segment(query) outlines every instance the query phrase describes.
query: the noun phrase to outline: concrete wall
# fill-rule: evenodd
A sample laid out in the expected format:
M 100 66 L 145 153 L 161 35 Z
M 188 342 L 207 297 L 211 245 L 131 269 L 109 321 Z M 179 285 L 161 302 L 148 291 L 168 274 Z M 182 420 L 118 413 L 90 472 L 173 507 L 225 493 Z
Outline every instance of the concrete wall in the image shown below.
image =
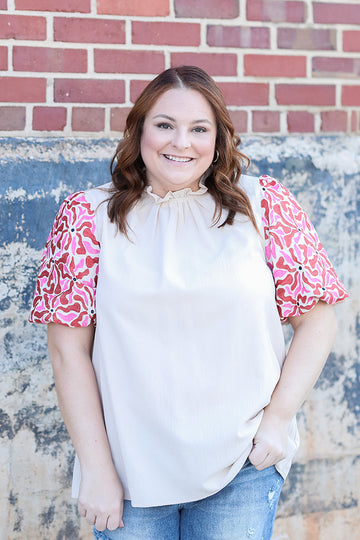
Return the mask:
M 117 142 L 113 139 L 5 139 L 1 141 L 0 166 L 0 313 L 0 397 L 0 540 L 72 540 L 92 538 L 87 524 L 78 518 L 69 490 L 73 457 L 73 451 L 57 408 L 55 390 L 47 353 L 45 328 L 27 323 L 27 317 L 42 249 L 59 204 L 69 192 L 107 181 L 109 160 Z M 251 174 L 268 173 L 282 180 L 296 195 L 311 217 L 336 269 L 351 293 L 351 298 L 337 308 L 339 331 L 333 351 L 315 389 L 299 414 L 302 445 L 283 491 L 274 536 L 278 540 L 343 540 L 358 537 L 360 526 L 359 504 L 360 466 L 360 368 L 359 357 L 360 335 L 359 298 L 359 225 L 360 137 L 305 137 L 297 136 L 289 138 L 251 138 L 244 140 L 243 149 L 252 159 Z

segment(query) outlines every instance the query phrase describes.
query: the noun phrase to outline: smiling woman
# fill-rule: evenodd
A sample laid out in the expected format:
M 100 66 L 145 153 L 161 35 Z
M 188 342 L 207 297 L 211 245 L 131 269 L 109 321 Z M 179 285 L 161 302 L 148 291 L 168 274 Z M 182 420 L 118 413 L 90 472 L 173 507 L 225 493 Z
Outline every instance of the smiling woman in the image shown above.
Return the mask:
M 152 191 L 160 196 L 164 196 L 167 192 L 189 187 L 195 192 L 199 187 L 199 181 L 214 159 L 216 136 L 216 119 L 213 111 L 207 100 L 197 91 L 178 88 L 169 90 L 159 97 L 157 101 L 145 118 L 141 140 L 141 155 L 146 168 L 148 184 L 152 186 Z
M 149 184 L 148 176 L 141 149 L 144 134 L 144 124 L 148 123 L 151 111 L 155 106 L 158 110 L 160 100 L 171 108 L 164 121 L 158 121 L 159 129 L 172 129 L 177 127 L 175 143 L 180 134 L 180 144 L 184 144 L 184 126 L 176 126 L 174 120 L 187 124 L 201 120 L 208 120 L 202 124 L 192 126 L 196 134 L 206 129 L 204 140 L 216 132 L 214 151 L 208 166 L 203 172 L 207 178 L 207 187 L 215 202 L 215 223 L 219 221 L 223 209 L 228 209 L 228 213 L 224 217 L 223 225 L 232 223 L 236 213 L 240 213 L 248 217 L 256 229 L 257 224 L 246 192 L 238 183 L 242 170 L 249 164 L 249 159 L 237 150 L 241 140 L 234 132 L 234 128 L 222 95 L 215 83 L 202 69 L 192 66 L 183 66 L 164 71 L 150 83 L 142 92 L 128 116 L 123 137 L 119 144 L 112 162 L 111 170 L 114 189 L 109 204 L 109 216 L 112 222 L 117 223 L 120 231 L 127 234 L 126 220 L 128 212 L 136 201 L 141 197 L 144 190 Z M 170 100 L 175 91 L 182 101 Z M 186 108 L 195 106 L 194 99 L 200 107 L 200 111 Z M 163 109 L 156 114 L 167 114 Z M 170 157 L 175 153 L 172 149 Z M 199 114 L 203 109 L 205 114 Z M 192 111 L 193 117 L 188 115 Z M 167 93 L 170 97 L 166 98 Z
M 147 86 L 133 107 L 111 165 L 111 183 L 69 196 L 57 216 L 42 259 L 30 320 L 48 324 L 49 348 L 61 410 L 76 451 L 72 494 L 78 498 L 79 511 L 94 528 L 95 538 L 110 540 L 224 540 L 270 540 L 279 494 L 299 443 L 295 415 L 318 376 L 331 347 L 336 327 L 332 305 L 347 296 L 307 216 L 284 186 L 270 177 L 252 178 L 241 173 L 248 160 L 236 149 L 239 144 L 221 93 L 212 79 L 199 68 L 185 66 L 164 71 Z M 289 320 L 295 335 L 287 355 L 280 321 Z

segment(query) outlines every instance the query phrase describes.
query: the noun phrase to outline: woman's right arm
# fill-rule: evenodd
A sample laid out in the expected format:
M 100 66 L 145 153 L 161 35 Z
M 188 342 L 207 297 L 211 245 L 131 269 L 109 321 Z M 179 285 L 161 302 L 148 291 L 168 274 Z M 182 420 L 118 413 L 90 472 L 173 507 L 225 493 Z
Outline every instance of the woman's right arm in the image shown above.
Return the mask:
M 85 327 L 73 328 L 63 325 L 51 323 L 48 326 L 48 340 L 49 352 L 53 368 L 57 393 L 60 409 L 80 463 L 81 473 L 81 480 L 78 507 L 80 515 L 85 517 L 88 523 L 95 526 L 100 531 L 106 528 L 112 530 L 123 526 L 122 518 L 123 506 L 123 491 L 122 486 L 114 466 L 104 423 L 102 409 L 96 379 L 91 360 L 91 354 L 95 329 L 92 325 Z

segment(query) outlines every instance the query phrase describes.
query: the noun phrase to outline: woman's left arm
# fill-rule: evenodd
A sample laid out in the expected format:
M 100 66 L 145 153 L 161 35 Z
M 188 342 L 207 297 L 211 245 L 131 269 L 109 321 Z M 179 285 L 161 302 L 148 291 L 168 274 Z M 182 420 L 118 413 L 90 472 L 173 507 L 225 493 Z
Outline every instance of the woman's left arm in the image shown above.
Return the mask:
M 269 404 L 265 407 L 263 417 L 258 430 L 254 438 L 252 450 L 249 455 L 250 462 L 259 470 L 275 464 L 285 457 L 287 447 L 288 429 L 292 419 L 317 381 L 331 349 L 337 329 L 337 325 L 333 306 L 320 301 L 311 310 L 301 315 L 288 318 L 294 330 L 293 338 L 282 369 L 281 375 L 273 393 Z

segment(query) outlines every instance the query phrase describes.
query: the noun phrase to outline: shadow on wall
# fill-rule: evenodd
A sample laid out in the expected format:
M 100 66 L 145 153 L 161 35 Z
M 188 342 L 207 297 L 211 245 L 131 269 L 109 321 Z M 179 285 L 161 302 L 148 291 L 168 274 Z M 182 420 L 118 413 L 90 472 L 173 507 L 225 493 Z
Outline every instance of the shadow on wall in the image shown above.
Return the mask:
M 1 368 L 0 393 L 2 397 L 0 413 L 0 464 L 2 477 L 7 479 L 0 488 L 0 538 L 33 539 L 35 529 L 37 539 L 84 539 L 90 537 L 88 527 L 79 520 L 69 489 L 71 478 L 73 451 L 58 411 L 51 369 L 47 358 L 46 329 L 28 323 L 27 318 L 42 250 L 59 205 L 67 194 L 109 181 L 109 163 L 116 146 L 116 140 L 2 139 L 0 197 L 1 212 L 0 229 L 0 305 L 1 317 L 0 362 Z M 244 139 L 242 150 L 253 159 L 249 173 L 255 176 L 264 173 L 277 177 L 292 191 L 311 217 L 338 273 L 350 291 L 351 299 L 338 307 L 339 333 L 332 354 L 315 389 L 299 414 L 302 445 L 282 494 L 275 533 L 279 538 L 306 539 L 306 522 L 314 513 L 332 520 L 332 538 L 355 537 L 343 531 L 359 530 L 360 524 L 357 508 L 359 504 L 360 459 L 356 452 L 360 445 L 360 391 L 359 372 L 360 316 L 358 311 L 360 251 L 359 226 L 360 138 L 317 137 L 263 138 Z M 288 536 L 297 523 L 297 536 Z M 310 538 L 326 538 L 319 535 Z

